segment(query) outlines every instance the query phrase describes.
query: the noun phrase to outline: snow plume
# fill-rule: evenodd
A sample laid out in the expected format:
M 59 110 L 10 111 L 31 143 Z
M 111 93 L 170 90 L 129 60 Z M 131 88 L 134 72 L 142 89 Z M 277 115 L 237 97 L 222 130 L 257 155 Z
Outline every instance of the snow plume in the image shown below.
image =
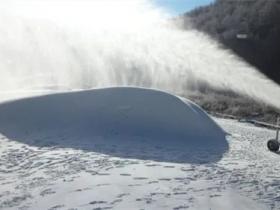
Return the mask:
M 65 87 L 72 89 L 87 89 L 97 87 L 120 86 L 134 86 L 158 88 L 177 94 L 183 93 L 190 88 L 197 87 L 201 82 L 205 82 L 216 88 L 229 89 L 250 96 L 279 108 L 280 104 L 280 87 L 276 84 L 259 73 L 253 68 L 237 57 L 222 48 L 214 41 L 202 33 L 192 30 L 184 30 L 170 21 L 168 12 L 156 6 L 153 1 L 143 0 L 75 0 L 69 1 L 65 0 L 51 1 L 44 0 L 30 1 L 2 1 L 0 17 L 0 91 L 46 88 L 50 86 L 58 88 Z

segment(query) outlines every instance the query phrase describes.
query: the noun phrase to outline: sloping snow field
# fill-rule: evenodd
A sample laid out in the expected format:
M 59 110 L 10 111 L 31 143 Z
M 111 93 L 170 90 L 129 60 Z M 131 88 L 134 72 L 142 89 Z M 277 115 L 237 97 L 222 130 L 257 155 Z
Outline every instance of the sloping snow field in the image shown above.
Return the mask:
M 167 146 L 159 143 L 158 135 L 153 136 L 156 140 L 156 145 L 141 138 L 136 138 L 131 141 L 118 138 L 105 142 L 102 136 L 91 139 L 87 133 L 76 135 L 70 130 L 65 129 L 44 133 L 44 128 L 29 133 L 31 128 L 28 120 L 22 119 L 17 126 L 13 127 L 15 134 L 11 132 L 3 119 L 3 111 L 17 111 L 12 108 L 14 103 L 21 106 L 15 108 L 20 109 L 26 102 L 25 98 L 23 101 L 14 101 L 5 109 L 5 103 L 0 104 L 0 163 L 0 209 L 68 209 L 140 209 L 197 209 L 201 210 L 240 209 L 280 209 L 280 170 L 279 155 L 269 152 L 266 148 L 266 140 L 275 136 L 274 131 L 231 120 L 221 119 L 214 119 L 229 135 L 218 141 L 208 138 L 213 144 L 205 142 L 204 135 L 199 135 L 200 140 L 196 146 L 192 148 L 193 141 L 188 141 L 178 147 Z M 219 127 L 206 117 L 204 123 L 206 127 L 212 124 L 213 135 L 220 132 Z M 194 112 L 200 115 L 191 119 L 195 122 L 198 117 L 204 116 L 198 107 Z M 16 115 L 11 115 L 10 122 L 18 120 Z M 54 125 L 62 125 L 66 122 L 54 122 Z M 40 113 L 35 113 L 34 118 L 40 118 Z M 123 107 L 125 116 L 129 107 Z M 27 129 L 26 134 L 22 133 L 22 128 Z M 57 107 L 49 106 L 50 111 Z M 193 107 L 190 101 L 187 107 Z M 164 135 L 168 131 L 161 130 Z M 33 110 L 39 110 L 34 105 Z

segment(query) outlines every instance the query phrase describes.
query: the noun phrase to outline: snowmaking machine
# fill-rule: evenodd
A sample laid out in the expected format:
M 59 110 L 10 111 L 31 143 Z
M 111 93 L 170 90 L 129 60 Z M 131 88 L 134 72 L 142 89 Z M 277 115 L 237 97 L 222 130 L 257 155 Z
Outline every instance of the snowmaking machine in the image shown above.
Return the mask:
M 275 139 L 271 139 L 267 142 L 267 146 L 269 150 L 273 152 L 277 152 L 279 149 L 280 142 L 279 141 L 279 136 L 280 124 L 279 126 L 280 121 L 280 117 L 277 118 L 276 131 L 276 137 Z

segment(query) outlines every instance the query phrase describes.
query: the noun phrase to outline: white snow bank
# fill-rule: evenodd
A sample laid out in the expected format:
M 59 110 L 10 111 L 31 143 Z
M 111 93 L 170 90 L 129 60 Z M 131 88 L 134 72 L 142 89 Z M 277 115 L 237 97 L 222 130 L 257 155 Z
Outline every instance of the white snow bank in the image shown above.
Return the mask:
M 98 89 L 86 91 L 63 93 L 17 100 L 0 104 L 0 132 L 9 138 L 30 143 L 46 141 L 46 136 L 60 145 L 66 143 L 61 136 L 65 136 L 79 142 L 83 139 L 87 138 L 92 142 L 102 139 L 102 142 L 106 144 L 110 141 L 116 144 L 126 144 L 137 139 L 138 142 L 148 142 L 163 146 L 169 145 L 189 148 L 193 146 L 206 148 L 211 146 L 223 148 L 223 151 L 227 149 L 227 143 L 225 139 L 225 133 L 203 110 L 193 103 L 187 100 L 183 102 L 181 99 L 167 93 L 155 90 L 136 88 L 121 87 L 117 88 Z

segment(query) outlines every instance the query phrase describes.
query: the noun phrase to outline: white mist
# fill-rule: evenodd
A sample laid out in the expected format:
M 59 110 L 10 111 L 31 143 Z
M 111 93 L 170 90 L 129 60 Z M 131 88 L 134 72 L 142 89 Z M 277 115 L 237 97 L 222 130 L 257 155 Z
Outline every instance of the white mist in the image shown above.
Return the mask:
M 58 1 L 9 1 L 2 3 L 0 18 L 0 91 L 31 89 L 33 90 L 50 86 L 61 87 L 67 87 L 73 89 L 85 89 L 97 87 L 120 86 L 135 86 L 159 88 L 177 94 L 187 91 L 189 86 L 194 87 L 201 82 L 207 82 L 216 88 L 229 89 L 249 96 L 274 106 L 280 108 L 280 87 L 230 52 L 223 49 L 214 41 L 202 33 L 192 30 L 183 30 L 177 25 L 168 21 L 168 12 L 154 6 L 151 1 L 136 0 L 132 1 L 126 0 L 91 0 L 73 1 L 62 0 Z

